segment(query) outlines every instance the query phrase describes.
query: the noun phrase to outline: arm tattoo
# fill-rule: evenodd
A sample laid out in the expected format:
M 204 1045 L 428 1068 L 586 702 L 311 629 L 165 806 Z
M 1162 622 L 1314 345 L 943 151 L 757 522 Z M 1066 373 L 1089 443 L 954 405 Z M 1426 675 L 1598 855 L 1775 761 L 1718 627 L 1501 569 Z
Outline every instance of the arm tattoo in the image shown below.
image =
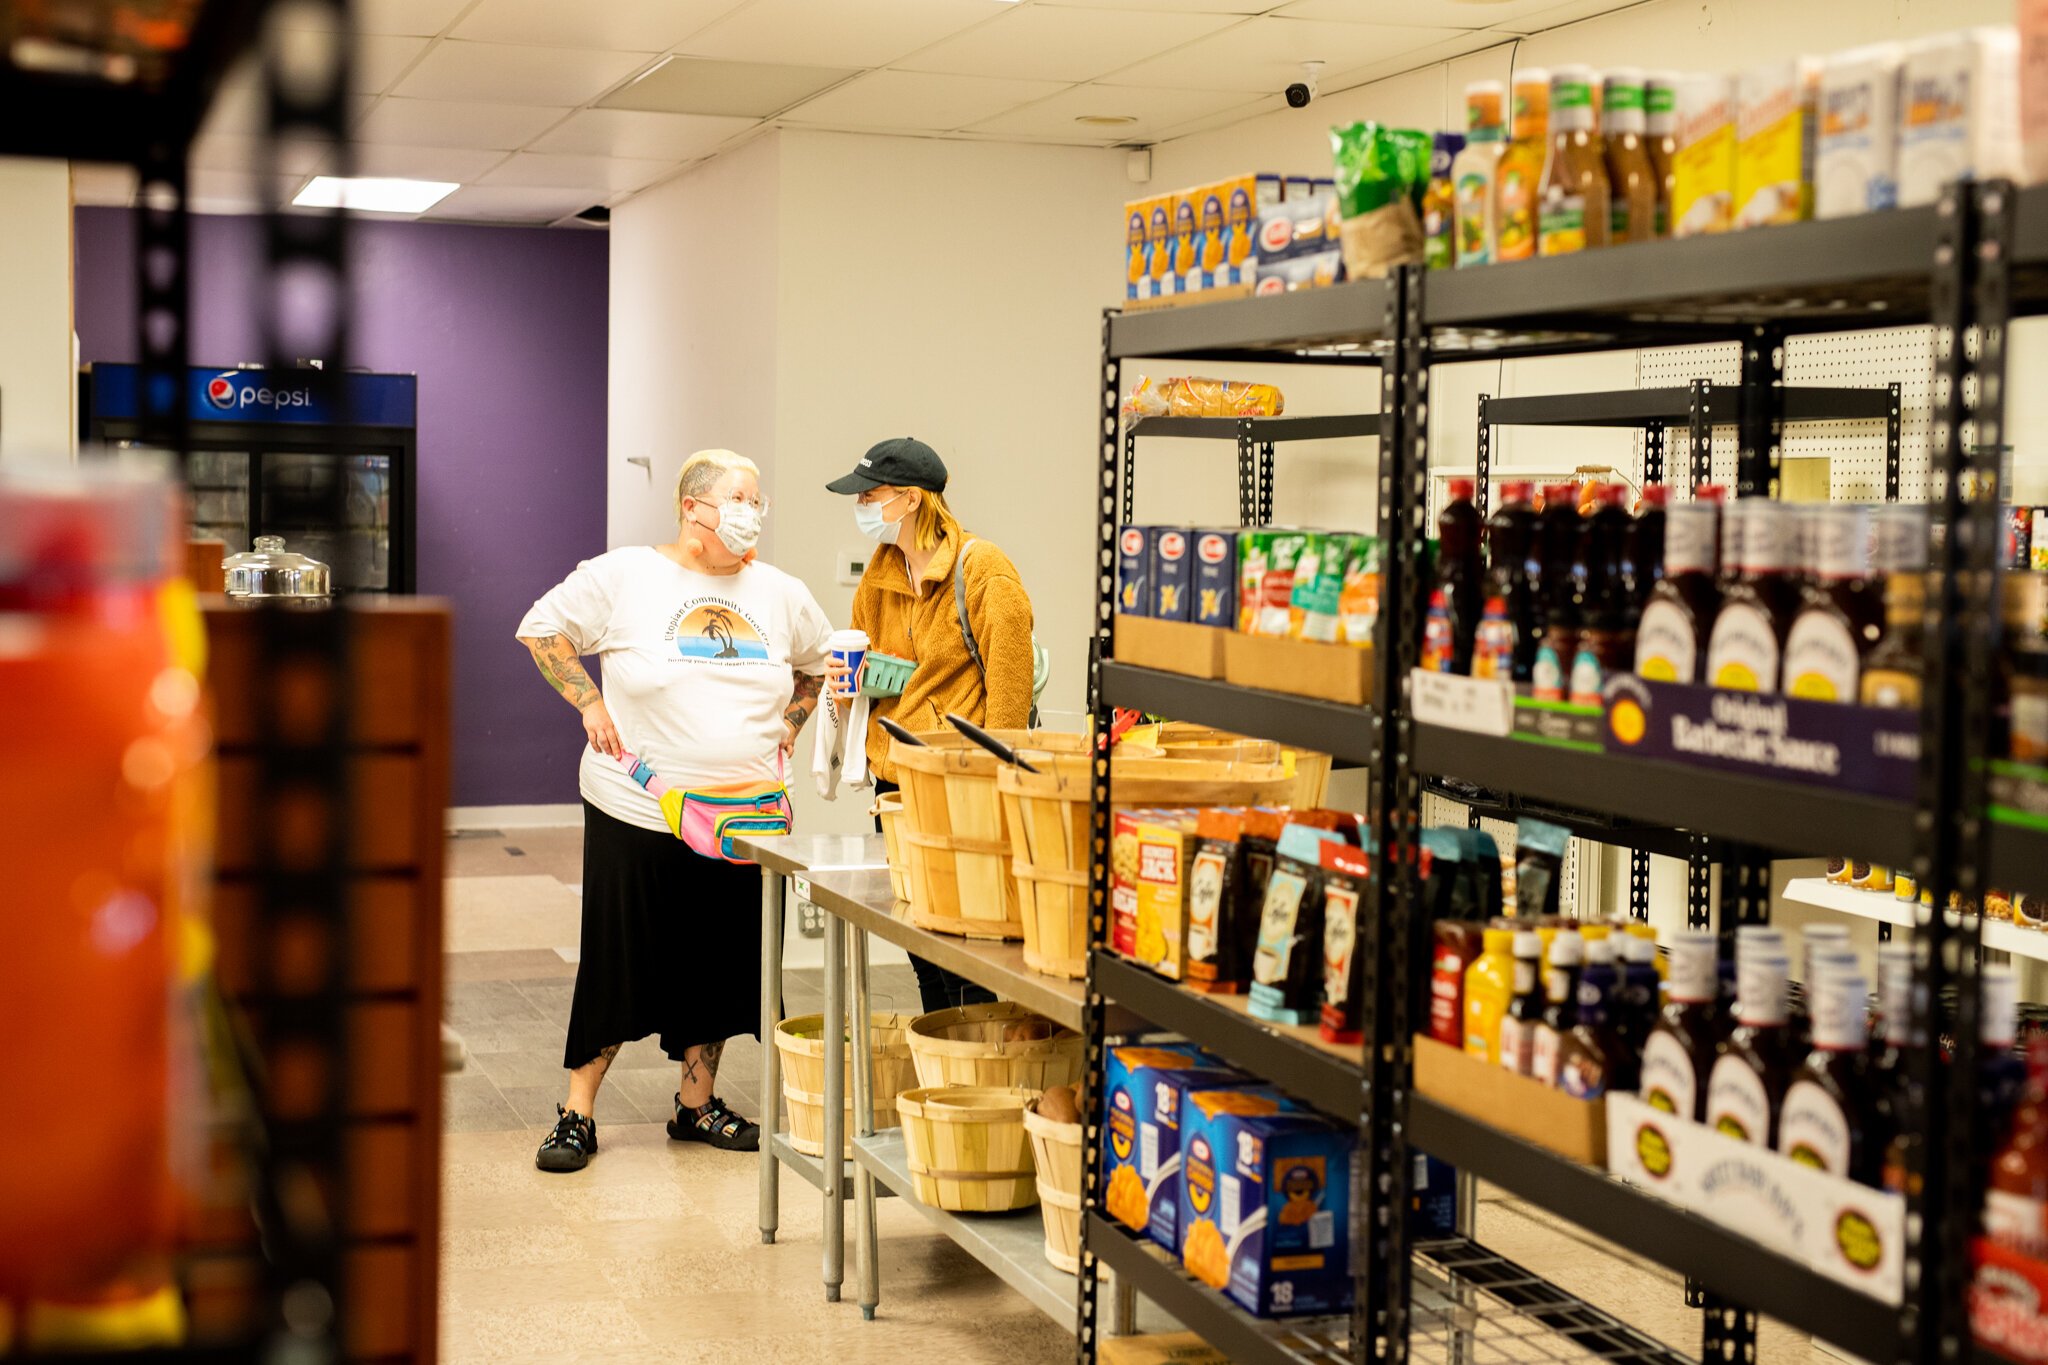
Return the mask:
M 795 687 L 791 703 L 784 713 L 784 719 L 795 729 L 801 731 L 814 710 L 822 690 L 824 679 L 820 676 L 798 673 L 795 677 Z
M 573 646 L 560 633 L 544 637 L 525 639 L 526 643 L 544 677 L 552 687 L 580 711 L 599 699 L 600 694 L 581 663 Z
M 688 1049 L 681 1064 L 684 1080 L 695 1083 L 701 1077 L 707 1084 L 714 1082 L 725 1045 L 723 1041 L 701 1045 L 693 1049 Z M 688 1054 L 693 1051 L 697 1054 L 694 1059 Z

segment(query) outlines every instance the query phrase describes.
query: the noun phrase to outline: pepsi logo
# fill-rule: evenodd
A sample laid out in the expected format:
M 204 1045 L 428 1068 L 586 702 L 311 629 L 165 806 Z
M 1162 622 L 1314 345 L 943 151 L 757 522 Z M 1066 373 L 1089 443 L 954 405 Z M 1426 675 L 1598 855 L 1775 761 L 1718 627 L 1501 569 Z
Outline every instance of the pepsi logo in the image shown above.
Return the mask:
M 1179 532 L 1169 531 L 1161 535 L 1158 545 L 1159 554 L 1162 559 L 1169 561 L 1177 561 L 1183 557 L 1186 551 L 1186 538 Z
M 1198 540 L 1197 551 L 1198 555 L 1203 562 L 1211 565 L 1223 563 L 1227 554 L 1227 540 L 1221 535 L 1211 533 L 1203 536 Z
M 1127 528 L 1120 535 L 1120 549 L 1122 554 L 1128 556 L 1136 556 L 1144 553 L 1145 545 L 1143 532 L 1135 528 Z
M 216 375 L 207 382 L 205 395 L 210 405 L 219 410 L 232 410 L 236 404 L 236 396 L 235 377 L 231 374 Z
M 1262 254 L 1273 255 L 1285 252 L 1292 243 L 1294 232 L 1293 222 L 1284 217 L 1274 217 L 1262 222 L 1259 231 L 1259 245 Z

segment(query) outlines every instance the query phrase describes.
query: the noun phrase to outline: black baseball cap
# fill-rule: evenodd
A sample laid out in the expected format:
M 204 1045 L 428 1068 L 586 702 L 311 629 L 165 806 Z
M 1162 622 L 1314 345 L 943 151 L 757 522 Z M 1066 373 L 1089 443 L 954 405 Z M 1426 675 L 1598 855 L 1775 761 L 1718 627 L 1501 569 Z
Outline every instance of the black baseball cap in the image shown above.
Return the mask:
M 852 472 L 827 484 L 828 491 L 840 494 L 858 494 L 880 486 L 914 487 L 942 493 L 948 481 L 948 472 L 942 460 L 931 447 L 912 437 L 886 439 L 870 447 Z

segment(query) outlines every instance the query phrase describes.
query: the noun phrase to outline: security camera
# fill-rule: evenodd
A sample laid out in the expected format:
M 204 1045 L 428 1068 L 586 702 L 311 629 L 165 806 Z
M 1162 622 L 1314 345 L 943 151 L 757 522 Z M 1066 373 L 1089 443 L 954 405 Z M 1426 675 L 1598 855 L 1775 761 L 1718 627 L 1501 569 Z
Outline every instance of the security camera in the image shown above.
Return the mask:
M 1284 95 L 1288 106 L 1297 109 L 1307 107 L 1318 92 L 1319 76 L 1325 64 L 1321 61 L 1302 62 L 1303 79 L 1290 84 L 1285 88 Z

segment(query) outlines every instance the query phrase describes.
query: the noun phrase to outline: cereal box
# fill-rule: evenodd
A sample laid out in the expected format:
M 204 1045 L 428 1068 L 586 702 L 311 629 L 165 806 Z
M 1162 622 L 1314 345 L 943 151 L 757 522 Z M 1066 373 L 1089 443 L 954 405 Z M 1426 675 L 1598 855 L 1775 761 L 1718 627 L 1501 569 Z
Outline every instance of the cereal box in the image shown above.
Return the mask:
M 1151 558 L 1149 574 L 1151 609 L 1147 614 L 1162 620 L 1188 621 L 1192 615 L 1194 566 L 1190 532 L 1182 528 L 1156 528 L 1151 539 Z
M 1178 1225 L 1183 1163 L 1181 1132 L 1188 1094 L 1258 1088 L 1258 1082 L 1235 1070 L 1207 1060 L 1193 1066 L 1140 1068 L 1132 1086 L 1151 1092 L 1139 1103 L 1138 1154 L 1141 1176 L 1145 1178 L 1149 1211 L 1146 1231 L 1153 1242 L 1175 1255 L 1179 1253 Z
M 1151 570 L 1152 541 L 1159 528 L 1125 524 L 1119 531 L 1116 611 L 1126 615 L 1148 616 L 1152 613 Z
M 1673 237 L 1727 232 L 1731 227 L 1735 173 L 1737 92 L 1732 78 L 1693 74 L 1681 79 L 1678 90 L 1678 148 L 1674 162 L 1674 184 L 1671 217 Z
M 1182 1130 L 1181 1259 L 1189 1272 L 1261 1318 L 1342 1313 L 1353 1304 L 1349 1238 L 1354 1133 L 1314 1114 L 1283 1112 L 1267 1091 L 1194 1091 L 1186 1097 Z
M 1154 1122 L 1154 1092 L 1148 1078 L 1154 1071 L 1197 1067 L 1203 1060 L 1202 1051 L 1191 1043 L 1113 1046 L 1106 1050 L 1104 1092 L 1104 1211 L 1134 1231 L 1146 1231 L 1150 1221 L 1149 1185 L 1156 1175 L 1160 1160 L 1154 1134 L 1150 1152 L 1141 1144 L 1141 1127 Z
M 1193 559 L 1194 599 L 1191 618 L 1196 624 L 1227 629 L 1235 628 L 1238 614 L 1238 532 L 1234 530 L 1207 530 L 1196 533 Z

